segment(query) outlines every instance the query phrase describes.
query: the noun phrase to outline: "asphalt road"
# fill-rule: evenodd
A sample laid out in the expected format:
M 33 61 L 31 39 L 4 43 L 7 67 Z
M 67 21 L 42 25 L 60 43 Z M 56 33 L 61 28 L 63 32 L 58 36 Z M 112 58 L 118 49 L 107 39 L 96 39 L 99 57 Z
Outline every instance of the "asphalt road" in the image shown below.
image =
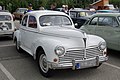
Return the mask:
M 76 70 L 74 71 L 70 69 L 66 70 L 56 70 L 51 78 L 46 78 L 41 75 L 39 71 L 38 67 L 36 63 L 33 59 L 28 53 L 24 52 L 20 54 L 20 52 L 19 54 L 15 48 L 15 45 L 12 40 L 11 38 L 7 37 L 0 37 L 0 80 L 120 80 L 120 51 L 108 50 L 109 60 L 101 65 L 99 68 L 95 69 L 88 69 Z

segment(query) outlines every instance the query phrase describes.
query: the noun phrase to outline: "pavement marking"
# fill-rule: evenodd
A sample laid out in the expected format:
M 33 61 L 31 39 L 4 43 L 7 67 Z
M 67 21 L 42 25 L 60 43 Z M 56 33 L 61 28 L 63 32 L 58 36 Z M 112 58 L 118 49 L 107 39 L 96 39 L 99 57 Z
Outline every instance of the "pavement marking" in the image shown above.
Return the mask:
M 0 62 L 0 68 L 8 78 L 10 80 L 16 80 L 10 73 L 10 72 L 6 70 L 6 69 Z
M 8 45 L 0 45 L 0 48 L 5 47 L 10 47 L 16 45 L 14 44 L 10 44 Z
M 104 64 L 112 67 L 120 70 L 120 67 L 117 66 L 106 62 L 107 63 L 102 63 Z

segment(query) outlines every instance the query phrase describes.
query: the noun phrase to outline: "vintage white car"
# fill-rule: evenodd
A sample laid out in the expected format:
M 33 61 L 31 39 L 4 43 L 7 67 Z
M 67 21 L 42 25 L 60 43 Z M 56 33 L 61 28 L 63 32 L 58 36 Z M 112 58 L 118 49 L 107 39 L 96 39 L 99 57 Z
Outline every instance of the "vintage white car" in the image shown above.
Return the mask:
M 0 11 L 0 36 L 4 36 L 7 35 L 8 37 L 8 35 L 12 36 L 14 32 L 15 28 L 13 20 L 13 17 L 11 13 L 10 12 Z
M 63 69 L 72 68 L 73 70 L 78 69 L 88 68 L 91 67 L 99 67 L 102 63 L 103 62 L 107 60 L 107 57 L 106 44 L 105 40 L 100 37 L 92 35 L 88 35 L 82 31 L 79 30 L 74 28 L 74 25 L 71 19 L 67 14 L 63 13 L 64 12 L 41 10 L 43 11 L 33 11 L 25 14 L 22 20 L 21 26 L 19 30 L 15 31 L 14 36 L 14 40 L 16 43 L 16 48 L 19 52 L 23 50 L 24 50 L 34 57 L 34 59 L 38 61 L 39 66 L 41 74 L 46 77 L 47 77 L 51 76 L 51 72 L 55 69 Z

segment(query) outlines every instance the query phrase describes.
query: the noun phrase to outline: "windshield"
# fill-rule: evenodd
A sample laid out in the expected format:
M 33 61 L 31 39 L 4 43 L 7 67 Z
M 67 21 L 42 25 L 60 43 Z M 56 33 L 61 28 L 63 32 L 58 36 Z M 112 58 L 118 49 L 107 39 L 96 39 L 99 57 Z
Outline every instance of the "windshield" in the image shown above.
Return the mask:
M 7 15 L 0 15 L 0 21 L 10 21 L 11 20 L 11 16 Z
M 21 9 L 17 9 L 16 12 L 18 12 L 22 13 L 26 11 L 27 9 L 28 8 L 25 8 Z
M 82 11 L 78 13 L 79 18 L 80 17 L 89 16 L 93 14 L 92 12 L 82 12 Z
M 67 16 L 53 15 L 48 15 L 44 16 L 41 16 L 39 19 L 40 25 L 43 26 L 55 26 L 68 25 L 72 25 L 71 21 L 70 20 Z
M 28 9 L 21 9 L 18 11 L 23 12 L 24 12 Z

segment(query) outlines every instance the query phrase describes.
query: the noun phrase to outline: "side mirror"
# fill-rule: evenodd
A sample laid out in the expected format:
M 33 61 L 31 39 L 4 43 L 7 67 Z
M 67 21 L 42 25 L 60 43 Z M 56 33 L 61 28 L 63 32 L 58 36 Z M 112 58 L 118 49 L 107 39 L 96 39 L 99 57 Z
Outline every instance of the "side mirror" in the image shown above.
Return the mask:
M 76 29 L 78 27 L 78 23 L 76 23 L 74 25 Z
M 73 24 L 76 26 L 78 26 L 78 23 Z

